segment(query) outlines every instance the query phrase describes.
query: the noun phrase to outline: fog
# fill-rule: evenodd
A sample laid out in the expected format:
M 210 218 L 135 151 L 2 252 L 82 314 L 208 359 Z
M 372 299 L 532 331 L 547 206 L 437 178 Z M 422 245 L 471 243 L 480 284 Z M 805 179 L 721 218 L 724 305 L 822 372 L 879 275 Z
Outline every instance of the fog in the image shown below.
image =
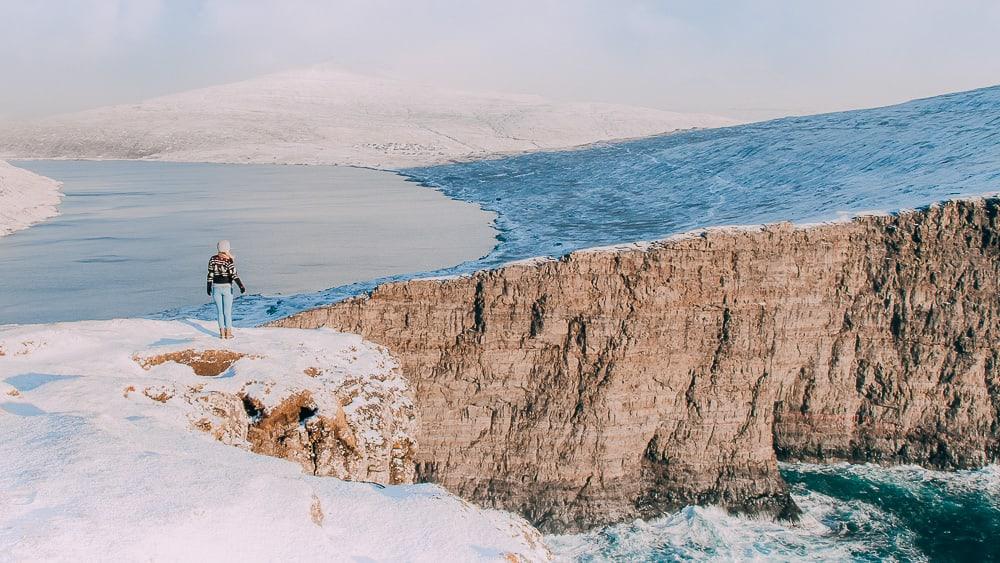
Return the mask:
M 753 119 L 887 104 L 918 97 L 1000 83 L 1000 2 L 969 0 L 947 2 L 743 0 L 713 2 L 687 1 L 506 0 L 502 2 L 441 1 L 66 0 L 59 2 L 0 1 L 0 118 L 28 117 L 121 103 L 329 60 L 350 70 L 465 88 L 534 93 L 555 99 L 605 101 Z

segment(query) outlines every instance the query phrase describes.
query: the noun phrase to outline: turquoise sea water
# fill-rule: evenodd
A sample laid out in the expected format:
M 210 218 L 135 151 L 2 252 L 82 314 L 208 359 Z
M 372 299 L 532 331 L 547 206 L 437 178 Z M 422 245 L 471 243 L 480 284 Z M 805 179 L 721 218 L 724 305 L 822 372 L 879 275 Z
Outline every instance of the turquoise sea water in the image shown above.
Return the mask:
M 800 522 L 793 525 L 726 514 L 721 508 L 693 507 L 653 520 L 622 524 L 579 535 L 550 536 L 546 539 L 559 560 L 660 562 L 665 561 L 956 561 L 1000 561 L 1000 467 L 994 466 L 974 471 L 940 472 L 914 467 L 881 467 L 870 465 L 837 465 L 782 464 L 781 473 L 791 485 L 794 499 L 804 512 Z

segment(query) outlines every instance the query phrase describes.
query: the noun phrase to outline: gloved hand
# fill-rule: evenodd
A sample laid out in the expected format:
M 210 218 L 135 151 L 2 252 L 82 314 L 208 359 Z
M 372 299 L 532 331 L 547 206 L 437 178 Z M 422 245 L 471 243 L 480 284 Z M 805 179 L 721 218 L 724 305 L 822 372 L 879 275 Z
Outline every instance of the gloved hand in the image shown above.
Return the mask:
M 207 293 L 210 297 L 212 294 L 212 282 L 207 282 Z
M 241 292 L 241 294 L 245 294 L 247 291 L 244 285 L 242 283 L 238 285 Z

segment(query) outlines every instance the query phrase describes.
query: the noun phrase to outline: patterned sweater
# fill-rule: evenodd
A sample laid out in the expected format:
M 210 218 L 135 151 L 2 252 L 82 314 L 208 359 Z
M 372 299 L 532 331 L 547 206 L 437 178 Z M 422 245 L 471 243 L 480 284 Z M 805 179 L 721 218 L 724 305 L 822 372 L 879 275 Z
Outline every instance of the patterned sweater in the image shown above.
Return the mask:
M 208 265 L 207 284 L 208 293 L 211 294 L 212 287 L 213 283 L 218 284 L 229 284 L 235 282 L 241 291 L 245 293 L 246 289 L 237 272 L 234 260 L 231 257 L 220 254 L 215 254 L 210 260 Z

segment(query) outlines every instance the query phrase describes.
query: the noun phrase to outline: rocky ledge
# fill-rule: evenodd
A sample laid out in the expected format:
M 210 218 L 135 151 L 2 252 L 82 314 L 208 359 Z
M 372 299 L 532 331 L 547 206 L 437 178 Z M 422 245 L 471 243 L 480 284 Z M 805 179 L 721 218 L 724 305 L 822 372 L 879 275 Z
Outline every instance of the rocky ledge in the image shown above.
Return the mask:
M 1000 272 L 1000 199 L 952 201 L 916 211 L 806 227 L 778 224 L 756 228 L 707 230 L 645 245 L 577 252 L 559 259 L 513 265 L 460 278 L 403 282 L 380 286 L 370 295 L 305 312 L 274 323 L 288 328 L 330 327 L 359 334 L 391 349 L 412 389 L 419 418 L 415 456 L 417 480 L 435 482 L 481 504 L 517 511 L 545 531 L 564 531 L 660 513 L 686 504 L 719 504 L 736 511 L 793 517 L 798 512 L 778 471 L 778 460 L 913 463 L 935 468 L 973 467 L 998 460 L 1000 445 L 1000 347 L 997 343 Z
M 233 341 L 211 337 L 212 329 L 193 321 L 174 322 L 122 320 L 0 327 L 0 408 L 43 413 L 48 408 L 28 402 L 28 391 L 55 381 L 84 379 L 97 407 L 120 410 L 147 407 L 170 426 L 201 434 L 240 449 L 297 462 L 307 474 L 383 484 L 407 484 L 415 482 L 414 448 L 417 419 L 406 382 L 388 351 L 355 335 L 324 331 L 300 331 L 273 329 L 243 329 Z M 62 398 L 84 411 L 78 400 Z

